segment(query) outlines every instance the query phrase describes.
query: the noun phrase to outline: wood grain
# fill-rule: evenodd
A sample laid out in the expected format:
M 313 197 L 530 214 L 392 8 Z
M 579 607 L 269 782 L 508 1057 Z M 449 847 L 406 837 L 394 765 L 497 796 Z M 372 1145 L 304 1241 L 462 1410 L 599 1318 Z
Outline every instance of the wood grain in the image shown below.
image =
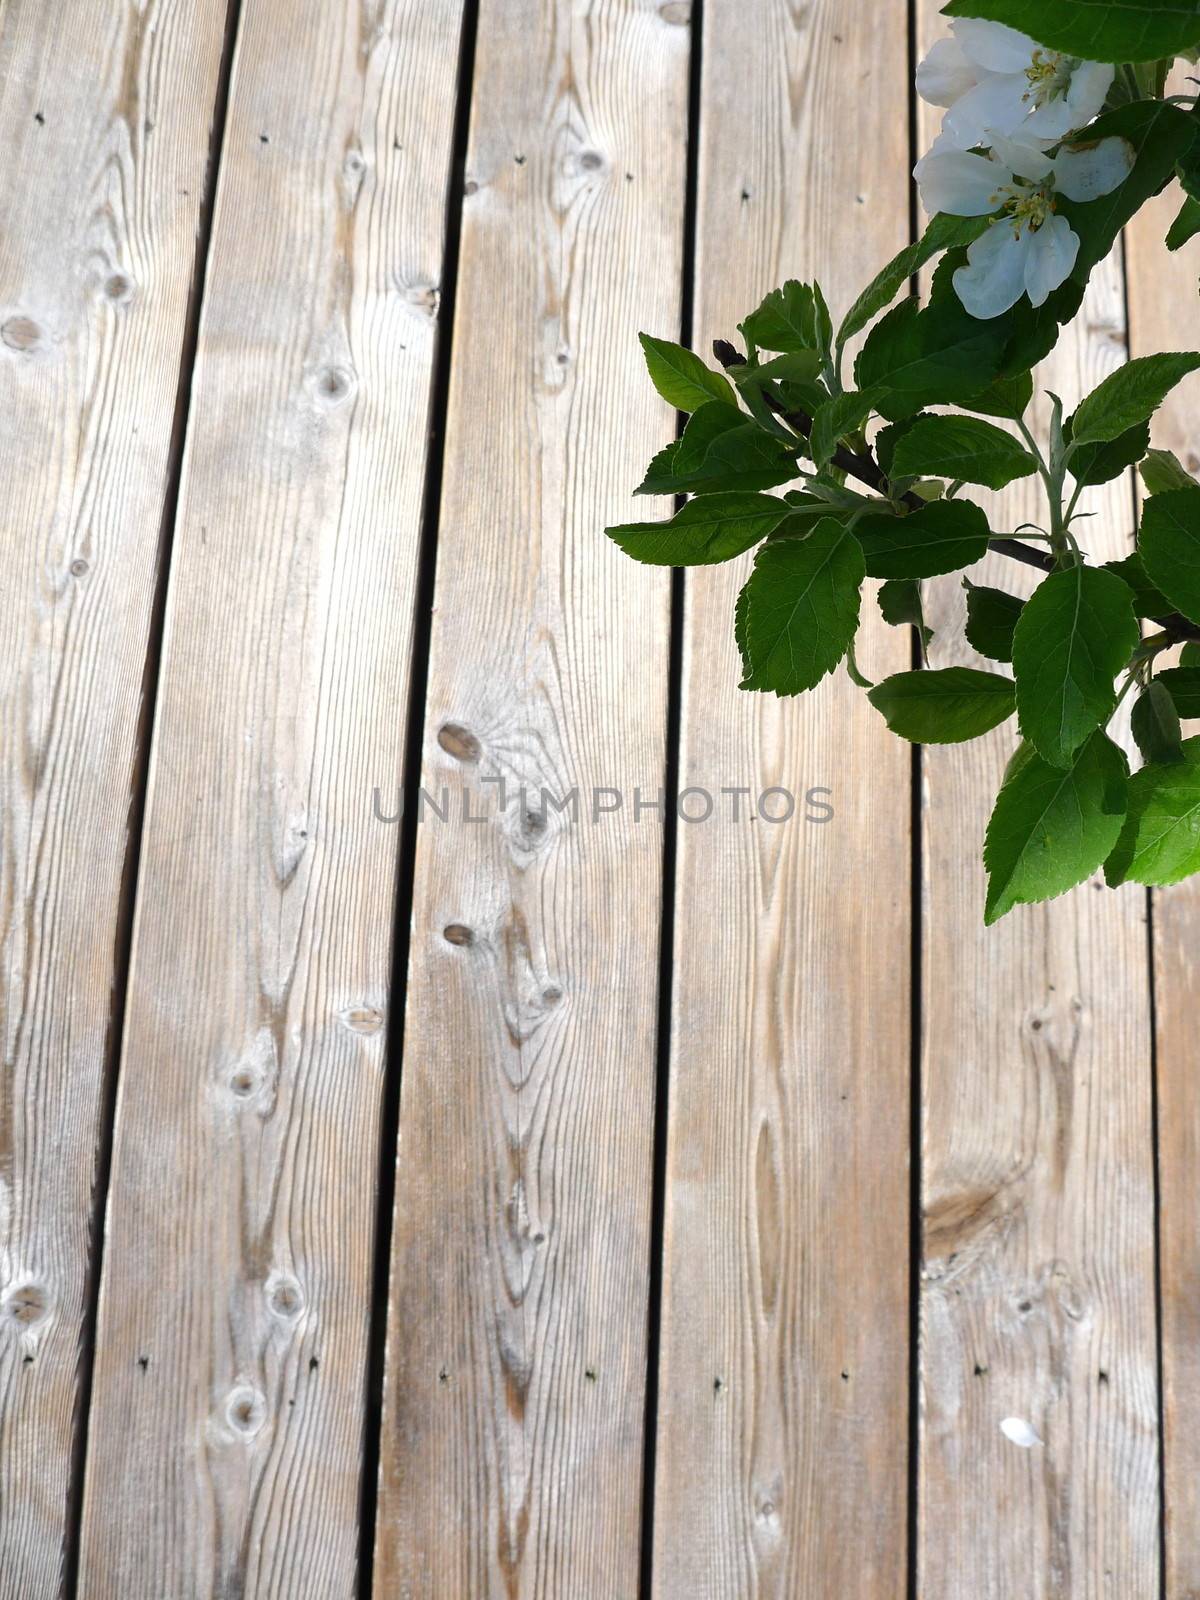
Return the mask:
M 176 457 L 175 416 L 225 23 L 225 1 L 64 0 L 53 6 L 0 3 L 0 402 L 0 661 L 0 739 L 5 785 L 0 811 L 0 1016 L 0 1597 L 36 1600 L 60 1594 L 76 1438 L 101 1110 L 120 1010 L 118 954 L 129 927 L 126 903 L 144 731 L 143 692 L 169 482 Z
M 88 1461 L 79 1593 L 85 1597 L 282 1596 L 334 1600 L 354 1594 L 378 1140 L 397 832 L 372 816 L 372 787 L 391 793 L 400 766 L 461 12 L 458 0 L 245 0 L 234 67 L 171 578 L 117 1117 Z
M 749 562 L 689 574 L 686 609 L 681 784 L 749 789 L 734 823 L 730 795 L 705 826 L 679 826 L 653 1588 L 658 1600 L 896 1598 L 905 1592 L 908 1396 L 909 858 L 911 758 L 843 673 L 795 701 L 741 693 L 732 626 L 734 600 Z M 701 105 L 696 348 L 707 349 L 787 276 L 818 277 L 837 316 L 909 235 L 904 137 L 908 86 L 904 10 L 827 0 L 803 10 L 777 0 L 706 9 Z M 864 667 L 879 675 L 908 665 L 909 637 L 878 620 L 872 586 L 865 598 Z M 795 816 L 774 825 L 786 802 L 757 796 L 776 785 L 796 795 Z
M 1097 879 L 1047 906 L 1019 907 L 990 930 L 982 926 L 985 880 L 980 859 L 984 828 L 1017 733 L 1010 723 L 983 740 L 924 752 L 922 1280 L 920 1338 L 919 1590 L 924 1600 L 1006 1600 L 1157 1594 L 1159 1516 L 1149 1002 L 1144 896 L 1134 887 L 1111 893 Z M 1038 373 L 1030 426 L 1045 439 L 1050 389 L 1069 407 L 1126 357 L 1120 252 L 1095 272 L 1080 315 Z M 1130 549 L 1131 489 L 1127 476 L 1085 495 L 1084 541 L 1095 561 Z M 963 642 L 964 596 L 956 577 L 929 585 L 934 665 L 965 663 L 994 669 Z M 997 532 L 1045 517 L 1044 501 L 1032 477 L 986 503 Z M 1027 594 L 1028 570 L 995 556 L 971 577 Z M 1044 1442 L 1026 1451 L 999 1430 L 1006 1417 L 1026 1420 Z M 945 27 L 932 0 L 921 7 L 925 47 Z M 936 114 L 922 107 L 923 142 L 936 132 Z
M 652 802 L 663 784 L 669 622 L 667 573 L 634 566 L 603 537 L 603 526 L 635 514 L 629 496 L 650 454 L 672 435 L 674 420 L 647 382 L 635 335 L 639 326 L 672 336 L 679 324 L 688 42 L 685 7 L 634 0 L 483 0 L 472 116 L 426 723 L 424 784 L 435 800 L 449 796 L 450 821 L 428 815 L 419 833 L 406 1030 L 375 1592 L 409 1597 L 632 1596 L 637 1592 L 662 833 L 662 811 L 635 812 L 635 793 Z M 621 792 L 622 809 L 594 820 L 595 788 Z M 577 788 L 579 812 L 554 809 Z
M 1200 1170 L 1200 1105 L 1196 1092 L 1195 1002 L 1200 931 L 1200 886 L 1193 880 L 1154 893 L 1153 930 L 1156 1005 L 1164 1447 L 1164 1497 L 1166 1521 L 1166 1600 L 1191 1600 L 1200 1590 L 1200 1308 L 1196 1287 L 1200 1270 L 1200 1247 L 1195 1224 L 1197 1183 Z M 1194 239 L 1178 253 L 1167 253 L 1162 241 L 1182 199 L 1174 183 L 1140 213 L 1127 234 L 1128 288 L 1131 353 L 1136 356 L 1197 346 L 1196 284 L 1200 273 L 1200 239 Z M 1152 444 L 1173 450 L 1191 473 L 1200 475 L 1200 432 L 1195 417 L 1200 384 L 1189 378 L 1169 397 L 1152 424 Z

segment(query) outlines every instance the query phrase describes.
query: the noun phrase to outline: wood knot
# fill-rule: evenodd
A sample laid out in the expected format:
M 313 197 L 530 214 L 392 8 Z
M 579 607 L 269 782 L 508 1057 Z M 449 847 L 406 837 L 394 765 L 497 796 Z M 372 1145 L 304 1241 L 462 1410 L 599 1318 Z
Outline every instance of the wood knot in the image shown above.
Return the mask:
M 443 930 L 443 936 L 447 943 L 460 947 L 471 947 L 475 941 L 474 931 L 469 927 L 460 923 L 449 923 Z
M 339 1019 L 344 1027 L 353 1032 L 368 1037 L 378 1035 L 382 1030 L 385 1018 L 384 1013 L 380 1008 L 369 1006 L 359 1006 L 345 1009 L 339 1015 Z
M 274 1083 L 276 1075 L 275 1045 L 269 1030 L 262 1029 L 243 1055 L 231 1064 L 224 1075 L 224 1081 L 230 1095 L 237 1104 L 258 1110 L 260 1114 L 267 1114 L 272 1108 Z
M 442 723 L 436 735 L 440 747 L 457 760 L 467 763 L 477 763 L 480 759 L 482 751 L 480 743 L 476 736 L 463 726 L 450 722 Z
M 280 1321 L 290 1325 L 298 1320 L 304 1309 L 304 1297 L 300 1283 L 293 1275 L 282 1272 L 274 1272 L 267 1278 L 264 1288 L 267 1305 L 271 1314 Z
M 314 382 L 314 391 L 319 404 L 328 409 L 332 409 L 344 403 L 355 390 L 355 375 L 347 369 L 334 365 L 323 366 L 317 373 Z
M 38 323 L 26 316 L 18 315 L 8 318 L 0 327 L 0 338 L 9 348 L 22 353 L 30 353 L 40 348 L 43 342 L 42 331 Z
M 588 148 L 579 155 L 579 163 L 582 170 L 590 172 L 601 171 L 605 166 L 604 157 L 597 151 Z
M 251 1441 L 260 1431 L 266 1419 L 267 1411 L 266 1400 L 262 1393 L 251 1384 L 243 1383 L 234 1386 L 227 1397 L 224 1408 L 224 1418 L 228 1428 L 234 1435 L 247 1442 Z
M 89 569 L 89 564 L 84 558 L 77 558 L 71 562 L 69 570 L 72 576 L 79 578 L 85 576 Z
M 121 273 L 114 273 L 107 278 L 104 284 L 104 295 L 111 302 L 115 304 L 126 304 L 133 298 L 133 285 L 131 280 L 125 275 Z
M 37 1283 L 27 1282 L 11 1287 L 0 1300 L 0 1309 L 5 1320 L 23 1329 L 33 1328 L 49 1315 L 50 1297 L 47 1290 Z
M 437 285 L 427 284 L 414 284 L 405 286 L 404 295 L 410 307 L 432 320 L 437 317 L 440 304 L 440 290 Z

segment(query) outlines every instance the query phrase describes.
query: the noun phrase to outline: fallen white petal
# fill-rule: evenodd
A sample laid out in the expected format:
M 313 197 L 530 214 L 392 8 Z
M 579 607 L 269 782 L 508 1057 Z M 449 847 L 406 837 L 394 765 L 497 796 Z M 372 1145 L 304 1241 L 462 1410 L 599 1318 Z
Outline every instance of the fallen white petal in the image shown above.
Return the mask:
M 1110 137 L 1089 145 L 1062 148 L 1055 159 L 1053 184 L 1056 190 L 1072 201 L 1087 202 L 1107 194 L 1118 187 L 1131 170 L 1134 160 L 1134 149 L 1124 138 Z
M 1031 1448 L 1044 1443 L 1025 1419 L 1010 1417 L 1002 1420 L 999 1425 L 1002 1432 L 1009 1441 L 1023 1448 Z

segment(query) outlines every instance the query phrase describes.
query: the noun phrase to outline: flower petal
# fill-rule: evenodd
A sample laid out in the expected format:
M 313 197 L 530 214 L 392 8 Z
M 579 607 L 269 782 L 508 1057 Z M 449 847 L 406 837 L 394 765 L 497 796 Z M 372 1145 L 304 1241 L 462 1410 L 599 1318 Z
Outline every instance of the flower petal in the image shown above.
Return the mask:
M 1115 77 L 1115 65 L 1084 61 L 1073 71 L 1066 99 L 1072 115 L 1071 128 L 1080 128 L 1100 112 L 1104 105 Z
M 949 107 L 977 83 L 977 76 L 958 42 L 954 38 L 944 37 L 936 42 L 917 68 L 916 85 L 918 92 L 928 103 L 942 107 Z
M 1071 109 L 1066 98 L 1060 97 L 1049 101 L 1033 110 L 1022 126 L 1022 136 L 1027 135 L 1050 142 L 1059 140 L 1081 124 L 1074 120 Z
M 966 149 L 990 143 L 989 132 L 995 131 L 1007 136 L 1016 133 L 1026 118 L 1028 107 L 1023 96 L 1029 84 L 1023 75 L 985 74 L 976 86 L 962 95 L 946 113 L 942 125 L 959 146 Z
M 1025 290 L 1025 265 L 1030 236 L 1028 229 L 1017 230 L 1008 220 L 998 220 L 968 248 L 967 265 L 954 271 L 953 283 L 960 300 L 970 315 L 985 320 L 1002 314 L 1020 299 Z
M 1028 36 L 1004 24 L 973 18 L 962 18 L 951 22 L 951 30 L 970 61 L 991 72 L 1010 73 L 1023 73 L 1030 65 L 1035 50 L 1039 48 L 1035 41 Z
M 963 216 L 985 215 L 996 209 L 1001 202 L 1000 188 L 1011 181 L 1011 175 L 997 163 L 964 150 L 939 150 L 930 152 L 917 163 L 914 172 L 925 208 L 931 215 L 941 211 Z
M 1075 264 L 1081 242 L 1064 216 L 1052 215 L 1032 234 L 1025 255 L 1024 284 L 1030 300 L 1035 307 L 1041 306 L 1050 294 L 1068 278 Z
M 992 157 L 1019 177 L 1039 183 L 1053 170 L 1053 160 L 1044 150 L 1024 139 L 1010 139 L 993 132 L 991 136 Z
M 1063 147 L 1055 158 L 1053 183 L 1056 190 L 1072 201 L 1086 202 L 1110 193 L 1122 183 L 1133 166 L 1135 156 L 1133 148 L 1125 139 L 1110 136 L 1096 143 Z

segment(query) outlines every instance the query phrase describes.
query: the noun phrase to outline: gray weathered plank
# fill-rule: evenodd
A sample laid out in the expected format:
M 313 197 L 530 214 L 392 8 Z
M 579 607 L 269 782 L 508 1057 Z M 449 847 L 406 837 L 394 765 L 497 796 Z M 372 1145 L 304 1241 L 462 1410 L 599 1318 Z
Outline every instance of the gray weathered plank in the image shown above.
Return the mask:
M 660 1600 L 897 1598 L 905 1593 L 908 1403 L 908 1251 L 910 756 L 844 674 L 792 702 L 741 693 L 732 630 L 734 596 L 749 571 L 747 561 L 688 574 L 681 784 L 751 788 L 735 824 L 728 795 L 705 825 L 680 824 L 652 1593 Z M 837 315 L 908 237 L 906 11 L 828 0 L 800 14 L 783 0 L 706 7 L 701 105 L 696 347 L 730 334 L 762 294 L 789 276 L 819 277 Z M 908 664 L 909 638 L 878 620 L 872 586 L 865 598 L 864 666 L 878 676 Z M 754 812 L 757 795 L 775 785 L 796 793 L 795 817 L 777 826 Z M 809 806 L 806 790 L 830 789 Z
M 984 878 L 980 856 L 987 817 L 1018 734 L 1011 722 L 983 740 L 925 751 L 923 808 L 922 1281 L 921 1289 L 918 1583 L 926 1600 L 1157 1594 L 1159 1514 L 1149 1007 L 1144 898 L 1134 887 L 1111 894 L 1097 879 L 1049 905 L 1017 908 L 991 930 L 983 928 Z M 1045 439 L 1051 389 L 1071 407 L 1127 354 L 1120 252 L 1094 273 L 1081 314 L 1037 373 L 1030 426 Z M 1125 477 L 1084 495 L 1081 536 L 1096 561 L 1127 552 L 1131 533 L 1130 485 Z M 964 594 L 956 578 L 928 585 L 933 665 L 963 663 L 1004 670 L 974 655 L 963 639 Z M 1045 518 L 1038 481 L 1030 477 L 989 502 L 992 526 L 1002 532 Z M 971 576 L 1025 594 L 1032 586 L 1029 570 L 997 555 Z M 1043 1442 L 1027 1451 L 1000 1432 L 1005 1417 L 1026 1420 Z M 945 29 L 935 0 L 921 6 L 923 48 Z M 931 140 L 939 114 L 922 107 L 922 142 Z
M 0 743 L 5 787 L 0 809 L 0 1009 L 4 1044 L 0 1075 L 0 1597 L 36 1600 L 60 1594 L 82 1367 L 99 1123 L 121 1000 L 113 990 L 126 931 L 130 833 L 145 735 L 143 694 L 167 492 L 179 445 L 173 436 L 225 22 L 226 1 L 65 0 L 51 6 L 7 2 L 0 9 L 0 471 L 1 484 Z
M 348 1597 L 354 1592 L 378 1141 L 397 833 L 372 817 L 372 787 L 396 782 L 401 756 L 461 13 L 459 0 L 245 0 L 234 67 L 171 578 L 121 1073 L 86 1481 L 80 1593 L 90 1599 L 200 1595 Z
M 1166 1600 L 1190 1600 L 1200 1592 L 1200 1320 L 1196 1287 L 1200 1274 L 1200 1247 L 1196 1231 L 1197 1186 L 1200 1181 L 1200 1104 L 1196 1092 L 1196 1033 L 1197 953 L 1200 949 L 1200 886 L 1193 880 L 1154 893 L 1153 921 L 1156 1009 L 1164 1442 L 1164 1499 L 1166 1522 Z M 1136 356 L 1196 346 L 1196 295 L 1200 264 L 1200 239 L 1194 239 L 1178 253 L 1167 253 L 1162 241 L 1182 198 L 1173 184 L 1138 216 L 1127 233 L 1128 297 L 1131 353 Z M 1173 450 L 1191 473 L 1200 475 L 1200 433 L 1196 419 L 1200 385 L 1191 377 L 1172 394 L 1153 420 L 1152 443 Z M 1190 68 L 1181 69 L 1178 90 L 1186 93 Z
M 652 800 L 663 783 L 669 619 L 667 574 L 632 565 L 601 534 L 606 523 L 630 518 L 630 489 L 674 422 L 645 379 L 635 331 L 678 329 L 686 131 L 687 7 L 634 0 L 483 0 L 472 114 L 426 724 L 424 784 L 437 801 L 449 794 L 450 821 L 428 817 L 419 834 L 404 1060 L 375 1591 L 410 1596 L 631 1596 L 637 1592 L 662 828 L 661 812 L 634 813 L 635 788 Z M 592 788 L 620 790 L 622 810 L 592 821 Z M 543 803 L 543 786 L 560 800 L 579 787 L 579 815 Z

